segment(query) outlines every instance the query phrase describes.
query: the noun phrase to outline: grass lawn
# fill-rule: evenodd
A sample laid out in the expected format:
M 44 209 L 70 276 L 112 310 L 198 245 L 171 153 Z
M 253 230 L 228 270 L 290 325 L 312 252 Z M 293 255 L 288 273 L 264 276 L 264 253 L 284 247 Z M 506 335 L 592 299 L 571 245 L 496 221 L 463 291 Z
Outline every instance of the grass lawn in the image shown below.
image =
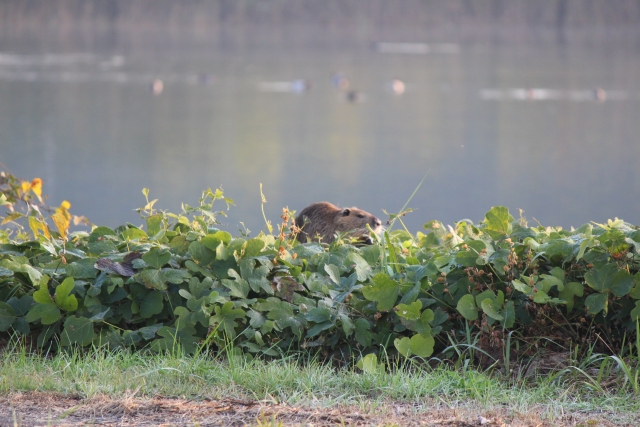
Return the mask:
M 601 364 L 574 366 L 556 372 L 505 379 L 497 372 L 491 373 L 469 368 L 454 368 L 444 363 L 435 367 L 414 363 L 393 366 L 389 369 L 366 373 L 356 368 L 334 368 L 313 360 L 285 359 L 272 361 L 212 358 L 206 355 L 195 356 L 165 355 L 94 350 L 84 353 L 60 353 L 52 356 L 31 354 L 23 345 L 8 344 L 3 350 L 0 377 L 0 425 L 178 425 L 258 425 L 262 426 L 355 425 L 393 426 L 416 425 L 464 426 L 470 425 L 509 426 L 640 426 L 640 398 L 631 387 L 619 387 L 625 380 L 616 381 L 615 369 L 602 376 Z

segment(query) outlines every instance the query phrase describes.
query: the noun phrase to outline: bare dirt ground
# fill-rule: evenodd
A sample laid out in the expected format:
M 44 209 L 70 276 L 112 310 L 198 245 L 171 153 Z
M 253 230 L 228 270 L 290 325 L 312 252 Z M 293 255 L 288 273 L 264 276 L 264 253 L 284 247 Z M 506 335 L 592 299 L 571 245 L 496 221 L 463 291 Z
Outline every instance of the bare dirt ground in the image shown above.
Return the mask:
M 254 426 L 275 420 L 285 426 L 303 426 L 307 427 L 332 426 L 422 426 L 460 427 L 475 426 L 550 427 L 554 426 L 589 427 L 636 426 L 640 424 L 640 420 L 624 420 L 614 414 L 567 414 L 562 419 L 544 420 L 536 413 L 513 413 L 505 410 L 455 409 L 432 407 L 417 408 L 413 405 L 390 402 L 384 409 L 364 414 L 361 409 L 346 407 L 326 409 L 312 409 L 265 402 L 229 399 L 216 401 L 210 400 L 186 400 L 155 397 L 143 398 L 114 399 L 106 396 L 99 396 L 86 399 L 52 393 L 32 392 L 28 393 L 14 393 L 0 397 L 0 427 L 55 426 L 83 426 L 87 425 L 106 426 Z

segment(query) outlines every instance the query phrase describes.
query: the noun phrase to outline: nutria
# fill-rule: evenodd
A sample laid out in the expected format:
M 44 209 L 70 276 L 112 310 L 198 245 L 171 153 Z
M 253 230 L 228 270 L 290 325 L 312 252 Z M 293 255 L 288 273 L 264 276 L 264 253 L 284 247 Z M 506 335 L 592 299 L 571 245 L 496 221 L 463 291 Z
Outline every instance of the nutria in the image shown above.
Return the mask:
M 295 225 L 301 229 L 297 236 L 298 241 L 305 243 L 309 240 L 316 240 L 319 235 L 324 243 L 330 243 L 334 241 L 336 232 L 341 232 L 345 233 L 349 232 L 350 236 L 360 238 L 361 243 L 372 244 L 366 225 L 368 224 L 377 235 L 382 231 L 381 221 L 371 214 L 365 211 L 354 207 L 350 208 L 340 208 L 328 202 L 320 202 L 314 203 L 304 208 L 296 218 Z

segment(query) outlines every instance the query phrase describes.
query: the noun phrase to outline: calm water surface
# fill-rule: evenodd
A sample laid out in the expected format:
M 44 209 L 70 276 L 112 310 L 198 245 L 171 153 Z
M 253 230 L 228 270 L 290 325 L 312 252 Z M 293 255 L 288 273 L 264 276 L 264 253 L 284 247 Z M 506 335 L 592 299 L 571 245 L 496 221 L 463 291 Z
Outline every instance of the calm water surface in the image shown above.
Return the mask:
M 134 209 L 145 204 L 141 189 L 147 187 L 160 208 L 177 211 L 181 202 L 195 204 L 202 190 L 221 186 L 236 201 L 223 228 L 235 233 L 241 221 L 255 234 L 264 227 L 260 206 L 259 184 L 263 183 L 268 218 L 277 223 L 283 205 L 299 211 L 310 202 L 325 200 L 344 206 L 357 206 L 386 219 L 382 211 L 397 212 L 426 174 L 426 180 L 409 205 L 416 209 L 405 221 L 414 233 L 430 218 L 450 223 L 467 217 L 477 222 L 492 205 L 507 205 L 515 216 L 521 208 L 528 220 L 567 227 L 617 217 L 640 224 L 640 56 L 638 48 L 619 46 L 601 34 L 596 44 L 556 41 L 476 43 L 469 41 L 399 40 L 408 44 L 388 44 L 386 40 L 350 43 L 282 43 L 266 41 L 159 46 L 155 43 L 126 45 L 126 34 L 119 34 L 116 41 L 88 47 L 26 42 L 19 35 L 0 44 L 0 162 L 20 178 L 42 177 L 52 205 L 68 198 L 74 213 L 85 215 L 95 223 L 112 226 L 139 221 Z M 394 93 L 392 79 L 402 81 L 404 93 Z M 161 93 L 152 93 L 153 80 L 162 80 Z

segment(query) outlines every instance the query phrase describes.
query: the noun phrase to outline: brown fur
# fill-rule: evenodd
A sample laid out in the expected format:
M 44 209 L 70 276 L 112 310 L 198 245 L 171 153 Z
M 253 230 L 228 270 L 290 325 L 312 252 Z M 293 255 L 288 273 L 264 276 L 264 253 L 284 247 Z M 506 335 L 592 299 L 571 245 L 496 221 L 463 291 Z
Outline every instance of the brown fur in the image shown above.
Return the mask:
M 334 241 L 336 232 L 348 233 L 354 237 L 361 237 L 363 242 L 370 244 L 372 243 L 366 225 L 368 224 L 375 233 L 379 234 L 382 230 L 381 221 L 370 213 L 357 208 L 340 208 L 328 202 L 321 202 L 311 204 L 301 211 L 294 222 L 301 230 L 297 237 L 300 242 L 306 242 L 310 240 L 316 240 L 318 235 L 322 238 L 322 243 L 330 243 Z

